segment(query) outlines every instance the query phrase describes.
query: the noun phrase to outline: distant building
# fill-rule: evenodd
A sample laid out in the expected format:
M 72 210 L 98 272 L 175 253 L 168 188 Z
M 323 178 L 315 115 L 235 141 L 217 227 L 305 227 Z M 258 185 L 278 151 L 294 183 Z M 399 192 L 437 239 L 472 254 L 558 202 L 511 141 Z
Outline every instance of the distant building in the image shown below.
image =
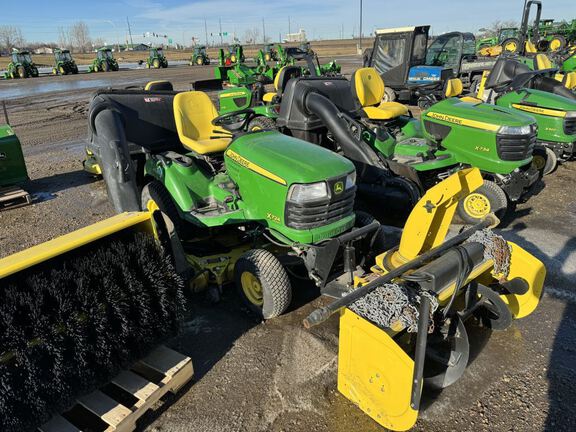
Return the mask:
M 300 29 L 297 33 L 292 33 L 286 34 L 286 39 L 285 37 L 284 42 L 303 42 L 307 41 L 306 33 L 304 29 Z
M 149 50 L 150 46 L 145 44 L 139 43 L 141 44 L 122 44 L 118 45 L 118 47 L 121 52 L 124 51 L 145 51 Z M 116 52 L 117 46 L 116 44 L 107 44 L 97 49 L 109 49 L 113 51 L 114 52 Z
M 53 49 L 50 47 L 40 47 L 34 50 L 34 54 L 53 54 Z

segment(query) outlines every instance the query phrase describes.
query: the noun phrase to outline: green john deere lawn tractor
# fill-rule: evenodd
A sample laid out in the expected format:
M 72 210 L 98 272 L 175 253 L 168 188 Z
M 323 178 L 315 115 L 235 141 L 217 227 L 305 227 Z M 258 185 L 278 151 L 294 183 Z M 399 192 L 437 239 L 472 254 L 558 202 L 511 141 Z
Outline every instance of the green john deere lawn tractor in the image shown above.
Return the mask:
M 479 168 L 485 180 L 484 185 L 459 205 L 458 214 L 467 222 L 477 221 L 491 211 L 503 215 L 512 203 L 528 197 L 531 189 L 540 177 L 540 172 L 532 164 L 532 155 L 536 140 L 537 127 L 533 117 L 511 109 L 470 102 L 452 97 L 437 103 L 422 113 L 421 120 L 413 119 L 406 106 L 393 102 L 381 102 L 384 86 L 375 69 L 365 68 L 354 72 L 352 84 L 344 78 L 304 77 L 290 80 L 285 87 L 276 124 L 284 132 L 333 149 L 354 161 L 371 167 L 388 164 L 393 171 L 411 180 L 421 193 L 456 171 L 470 166 Z M 364 171 L 357 167 L 360 197 L 364 191 L 368 197 L 372 189 L 372 178 L 370 170 Z M 374 205 L 375 200 L 366 198 L 367 210 L 377 216 L 378 206 Z
M 5 79 L 12 78 L 18 78 L 39 77 L 39 72 L 37 67 L 33 61 L 31 55 L 29 51 L 25 51 L 13 50 L 11 57 L 11 61 L 8 65 L 7 70 L 4 75 Z
M 129 90 L 106 90 L 96 93 L 90 105 L 91 138 L 88 146 L 101 166 L 111 202 L 117 211 L 160 210 L 170 218 L 181 241 L 186 263 L 192 270 L 192 286 L 198 290 L 208 285 L 218 288 L 229 282 L 236 282 L 239 293 L 250 309 L 264 318 L 271 318 L 284 312 L 291 302 L 291 288 L 287 270 L 310 279 L 324 292 L 350 287 L 356 265 L 369 266 L 372 249 L 384 249 L 384 236 L 377 222 L 367 215 L 356 218 L 353 209 L 356 189 L 354 165 L 348 160 L 327 150 L 273 131 L 244 132 L 253 114 L 251 110 L 220 117 L 207 94 L 195 91 L 179 93 L 167 91 L 158 92 L 153 104 L 146 103 L 153 91 Z M 238 116 L 242 116 L 241 126 L 237 124 Z
M 146 68 L 153 68 L 157 69 L 162 68 L 168 68 L 168 62 L 165 56 L 162 48 L 150 48 L 149 55 L 146 60 Z
M 52 70 L 52 74 L 55 75 L 59 74 L 61 75 L 74 74 L 78 74 L 78 67 L 75 62 L 71 55 L 70 51 L 66 49 L 54 49 L 54 57 L 55 61 L 54 66 Z
M 119 70 L 119 66 L 116 59 L 114 57 L 112 50 L 108 48 L 101 48 L 97 50 L 97 56 L 89 67 L 88 72 L 100 72 L 117 71 Z
M 536 121 L 538 126 L 537 143 L 545 149 L 545 155 L 537 148 L 534 154 L 534 164 L 546 174 L 553 172 L 559 161 L 565 161 L 573 158 L 576 152 L 576 94 L 556 79 L 554 70 L 532 70 L 517 59 L 505 57 L 500 57 L 491 72 L 485 73 L 476 98 L 466 97 L 468 101 L 479 103 L 485 101 L 500 107 L 504 107 L 531 115 Z
M 210 63 L 210 59 L 208 55 L 206 50 L 206 46 L 201 45 L 203 46 L 198 46 L 194 47 L 194 50 L 189 63 L 190 66 L 196 65 L 200 66 L 205 65 L 209 65 Z

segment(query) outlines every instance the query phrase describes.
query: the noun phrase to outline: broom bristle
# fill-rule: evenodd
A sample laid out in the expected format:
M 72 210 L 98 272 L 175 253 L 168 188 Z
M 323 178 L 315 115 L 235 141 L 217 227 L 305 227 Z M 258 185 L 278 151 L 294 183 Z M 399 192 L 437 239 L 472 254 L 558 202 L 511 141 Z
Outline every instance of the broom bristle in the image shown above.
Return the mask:
M 177 275 L 170 259 L 158 246 L 150 234 L 132 233 L 108 243 L 100 242 L 96 248 L 88 246 L 46 263 L 0 281 L 0 430 L 5 432 L 32 430 L 48 420 L 53 413 L 68 409 L 77 397 L 92 391 L 113 377 L 121 369 L 143 356 L 156 345 L 177 332 L 182 318 L 185 304 L 182 281 Z

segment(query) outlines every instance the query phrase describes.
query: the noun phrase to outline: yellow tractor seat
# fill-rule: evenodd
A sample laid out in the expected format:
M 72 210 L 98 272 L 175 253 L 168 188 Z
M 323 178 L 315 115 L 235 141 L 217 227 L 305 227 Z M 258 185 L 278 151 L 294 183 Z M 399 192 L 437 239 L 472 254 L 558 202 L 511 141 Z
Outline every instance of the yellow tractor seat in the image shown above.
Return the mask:
M 408 108 L 404 105 L 400 103 L 394 102 L 382 102 L 381 104 L 375 107 L 364 107 L 363 109 L 368 118 L 375 120 L 390 120 L 398 117 L 404 115 L 408 114 Z
M 210 99 L 204 92 L 196 91 L 185 92 L 179 93 L 174 97 L 173 104 L 176 127 L 180 140 L 184 147 L 192 151 L 201 155 L 213 153 L 223 152 L 231 142 L 231 138 L 220 138 L 212 139 L 210 137 L 228 133 L 225 129 L 212 125 L 212 120 L 218 116 L 218 112 Z
M 369 67 L 359 69 L 354 72 L 351 79 L 352 83 L 352 91 L 354 96 L 360 104 L 368 118 L 376 120 L 390 120 L 408 114 L 408 107 L 402 104 L 395 102 L 382 102 L 385 90 L 385 84 L 381 77 L 375 69 Z
M 462 81 L 458 78 L 454 78 L 446 80 L 444 88 L 444 93 L 446 98 L 456 97 L 462 94 L 463 90 L 463 85 Z
M 275 92 L 269 92 L 265 93 L 263 97 L 263 101 L 268 103 L 272 102 L 275 96 L 281 96 L 287 83 L 290 79 L 300 77 L 302 74 L 302 69 L 297 66 L 283 66 L 277 73 L 274 79 L 274 84 Z
M 147 83 L 144 90 L 147 91 L 173 91 L 173 86 L 171 82 L 169 81 L 163 80 L 160 80 L 156 81 L 152 81 Z
M 540 53 L 535 56 L 535 65 L 537 70 L 551 69 L 553 67 L 552 63 L 546 54 L 544 54 Z
M 566 72 L 563 76 L 563 83 L 567 88 L 571 90 L 576 88 L 576 72 Z M 557 75 L 561 75 L 563 74 L 559 74 Z

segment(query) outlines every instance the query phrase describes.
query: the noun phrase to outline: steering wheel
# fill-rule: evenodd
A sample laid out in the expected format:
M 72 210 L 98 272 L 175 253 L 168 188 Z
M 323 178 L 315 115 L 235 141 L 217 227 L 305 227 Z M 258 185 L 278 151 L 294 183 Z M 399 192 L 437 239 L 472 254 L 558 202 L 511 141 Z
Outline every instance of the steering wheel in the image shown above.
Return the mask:
M 231 132 L 237 132 L 241 131 L 246 130 L 247 126 L 251 119 L 255 116 L 255 111 L 251 108 L 248 108 L 240 110 L 222 114 L 213 119 L 212 122 L 213 125 L 221 127 Z M 239 115 L 244 117 L 242 121 L 238 121 Z

